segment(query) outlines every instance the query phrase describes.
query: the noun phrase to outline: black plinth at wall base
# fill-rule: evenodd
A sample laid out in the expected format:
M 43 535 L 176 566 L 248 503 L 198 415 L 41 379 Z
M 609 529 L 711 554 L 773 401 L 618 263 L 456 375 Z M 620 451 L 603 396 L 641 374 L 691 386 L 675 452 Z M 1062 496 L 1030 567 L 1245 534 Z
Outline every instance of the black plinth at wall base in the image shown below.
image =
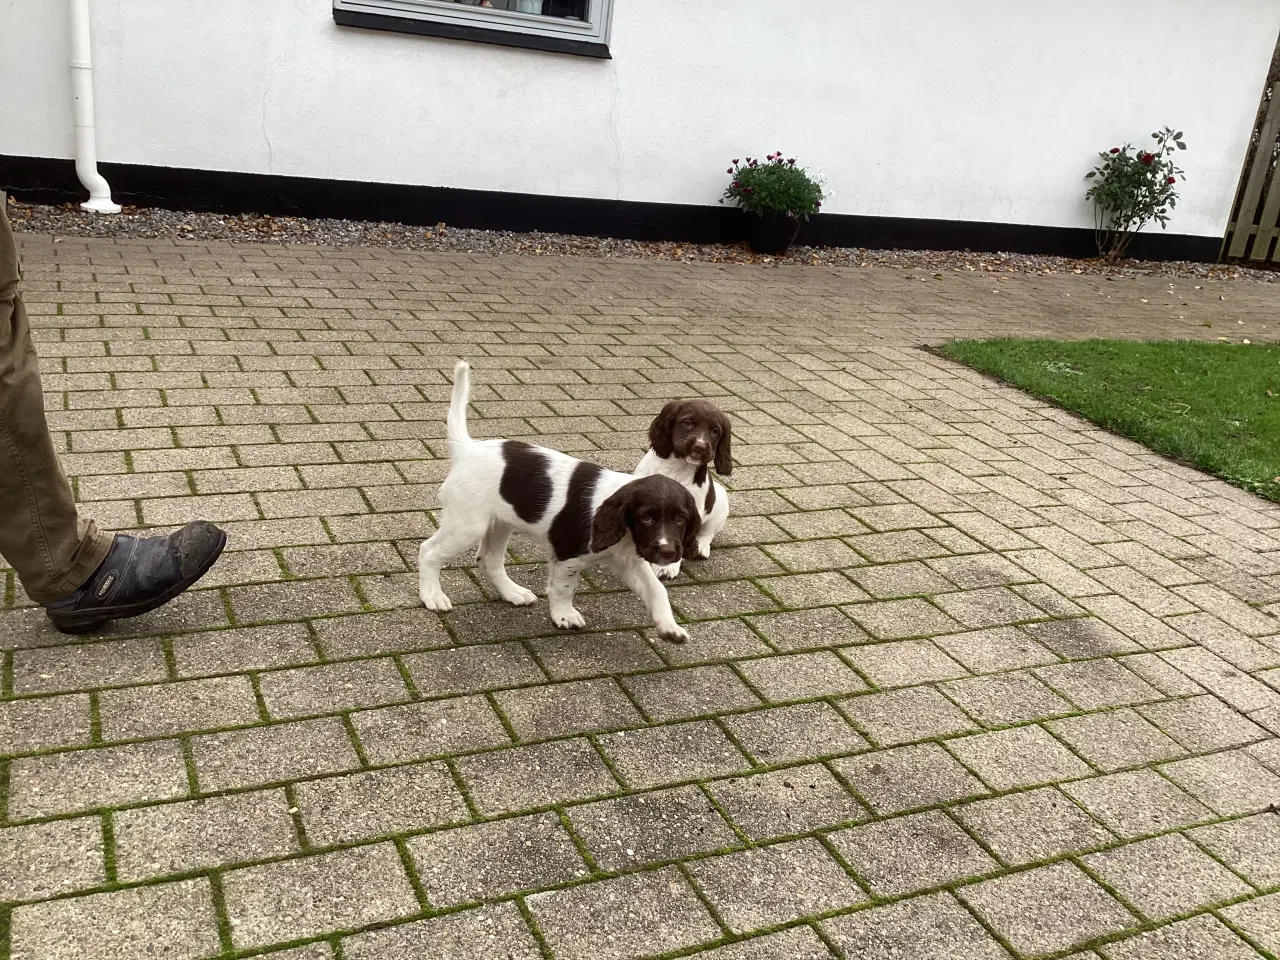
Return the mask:
M 99 163 L 118 203 L 181 210 L 398 222 L 425 226 L 443 222 L 455 227 L 545 232 L 644 240 L 664 240 L 701 243 L 736 243 L 746 238 L 746 226 L 740 211 L 727 206 L 653 203 L 323 179 L 124 164 Z M 803 225 L 797 242 L 806 245 L 898 249 L 969 250 L 1081 257 L 1097 256 L 1093 232 L 1086 229 L 964 221 L 820 214 Z M 63 203 L 86 199 L 70 160 L 0 155 L 0 186 L 26 202 Z M 1158 232 L 1137 236 L 1129 252 L 1136 259 L 1217 262 L 1221 238 Z

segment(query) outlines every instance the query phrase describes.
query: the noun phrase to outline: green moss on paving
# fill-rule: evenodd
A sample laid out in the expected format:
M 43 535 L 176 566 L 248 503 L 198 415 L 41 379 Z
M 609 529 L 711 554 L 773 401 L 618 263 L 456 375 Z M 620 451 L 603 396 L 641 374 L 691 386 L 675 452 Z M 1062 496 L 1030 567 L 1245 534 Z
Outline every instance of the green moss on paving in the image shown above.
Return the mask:
M 955 341 L 940 348 L 941 353 L 1072 411 L 1116 433 L 1141 443 L 1159 453 L 1191 464 L 1245 489 L 1280 502 L 1280 346 L 1184 342 L 1134 342 L 1103 340 L 1064 342 L 1045 340 L 999 339 L 980 341 Z

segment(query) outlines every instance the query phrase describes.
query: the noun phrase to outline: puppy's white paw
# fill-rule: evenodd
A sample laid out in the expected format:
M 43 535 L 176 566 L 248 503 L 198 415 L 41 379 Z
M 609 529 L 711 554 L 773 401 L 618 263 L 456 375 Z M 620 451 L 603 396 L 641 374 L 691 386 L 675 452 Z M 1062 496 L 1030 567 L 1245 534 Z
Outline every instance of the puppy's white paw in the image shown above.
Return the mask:
M 673 622 L 665 625 L 658 625 L 657 632 L 660 639 L 671 643 L 682 644 L 686 642 L 690 639 L 688 632 L 677 624 Z
M 710 542 L 704 543 L 698 542 L 696 546 L 694 555 L 696 559 L 703 560 L 709 559 L 711 552 L 711 546 Z
M 517 606 L 528 606 L 537 603 L 537 595 L 532 591 L 517 584 L 512 584 L 501 592 L 502 598 L 510 604 Z
M 579 629 L 585 627 L 586 621 L 582 614 L 575 608 L 570 607 L 566 610 L 560 610 L 552 611 L 551 616 L 554 624 L 563 629 Z
M 439 612 L 446 612 L 453 609 L 452 603 L 439 586 L 432 588 L 424 587 L 420 589 L 420 597 L 424 606 L 428 609 Z
M 681 560 L 674 563 L 665 565 L 652 564 L 655 573 L 660 580 L 669 581 L 676 579 L 679 575 L 681 568 Z

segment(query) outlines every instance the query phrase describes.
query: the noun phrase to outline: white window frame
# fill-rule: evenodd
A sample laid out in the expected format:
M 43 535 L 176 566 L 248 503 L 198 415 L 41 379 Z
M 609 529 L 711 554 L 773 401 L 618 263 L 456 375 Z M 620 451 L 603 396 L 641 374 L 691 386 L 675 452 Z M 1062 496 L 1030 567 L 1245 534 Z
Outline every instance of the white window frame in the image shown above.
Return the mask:
M 334 0 L 334 10 L 376 16 L 386 16 L 427 23 L 448 24 L 464 28 L 508 34 L 550 38 L 589 44 L 608 45 L 609 39 L 613 0 L 589 0 L 587 22 L 456 3 L 445 0 Z

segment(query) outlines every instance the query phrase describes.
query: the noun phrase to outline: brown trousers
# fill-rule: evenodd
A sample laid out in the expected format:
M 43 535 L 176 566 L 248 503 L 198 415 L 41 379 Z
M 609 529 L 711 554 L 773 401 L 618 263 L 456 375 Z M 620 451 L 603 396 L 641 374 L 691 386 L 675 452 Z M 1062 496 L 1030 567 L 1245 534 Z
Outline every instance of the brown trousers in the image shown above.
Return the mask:
M 5 208 L 4 194 L 0 191 L 0 554 L 15 570 L 25 591 L 37 603 L 53 602 L 73 594 L 99 567 L 112 545 L 112 534 L 99 530 L 93 521 L 80 519 L 68 481 L 61 468 L 47 424 L 38 361 L 25 308 L 18 292 L 20 272 L 16 246 Z

